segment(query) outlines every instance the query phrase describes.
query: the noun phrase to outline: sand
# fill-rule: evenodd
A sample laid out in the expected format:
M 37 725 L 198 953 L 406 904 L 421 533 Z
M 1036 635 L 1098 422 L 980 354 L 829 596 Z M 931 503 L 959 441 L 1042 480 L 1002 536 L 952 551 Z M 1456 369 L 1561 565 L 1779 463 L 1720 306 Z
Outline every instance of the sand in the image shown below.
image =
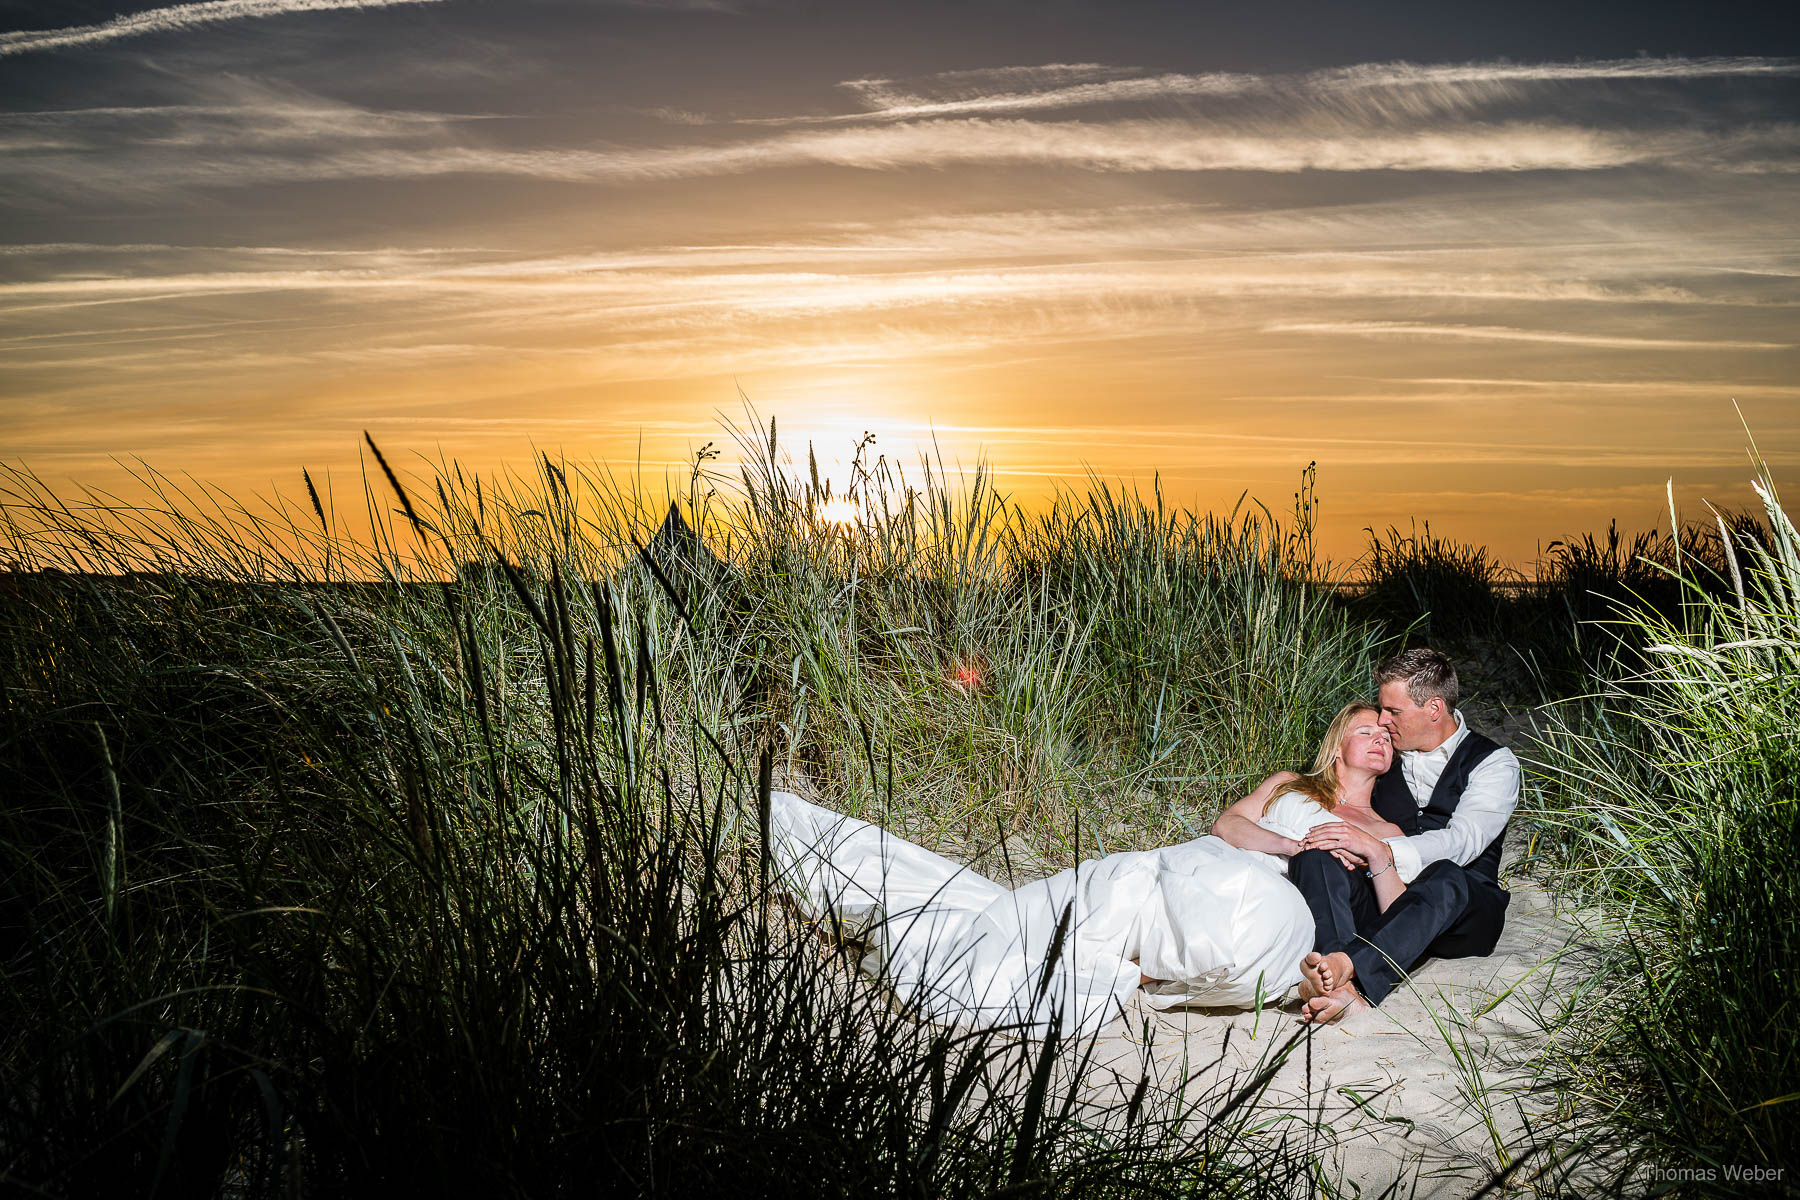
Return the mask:
M 1580 925 L 1536 883 L 1515 878 L 1505 931 L 1492 957 L 1424 962 L 1381 1006 L 1310 1031 L 1275 1075 L 1260 1108 L 1272 1118 L 1304 1116 L 1315 1128 L 1290 1120 L 1276 1126 L 1312 1143 L 1334 1182 L 1376 1195 L 1398 1178 L 1400 1196 L 1463 1197 L 1480 1190 L 1516 1153 L 1524 1133 L 1524 1113 L 1541 1113 L 1555 1100 L 1532 1089 L 1531 1065 L 1544 1046 L 1544 1023 L 1586 974 Z M 1095 1053 L 1102 1081 L 1114 1070 L 1127 1088 L 1137 1082 L 1147 1050 L 1157 1078 L 1166 1084 L 1198 1071 L 1191 1087 L 1229 1089 L 1234 1080 L 1248 1080 L 1281 1042 L 1301 1028 L 1292 1012 L 1272 1006 L 1253 1013 L 1187 1009 L 1161 1013 L 1140 1004 L 1102 1034 Z M 1100 1081 L 1094 1099 L 1121 1085 Z

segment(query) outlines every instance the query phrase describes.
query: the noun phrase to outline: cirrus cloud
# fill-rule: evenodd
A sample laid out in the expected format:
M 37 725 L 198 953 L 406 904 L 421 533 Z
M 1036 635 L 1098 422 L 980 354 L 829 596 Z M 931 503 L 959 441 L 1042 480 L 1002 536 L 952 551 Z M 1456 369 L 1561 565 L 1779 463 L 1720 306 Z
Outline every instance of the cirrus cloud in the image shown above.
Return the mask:
M 316 12 L 391 7 L 402 5 L 436 3 L 441 0 L 207 0 L 203 2 L 178 5 L 123 15 L 102 23 L 42 30 L 29 30 L 0 33 L 0 57 L 30 52 L 78 47 L 152 34 L 176 32 L 229 21 Z

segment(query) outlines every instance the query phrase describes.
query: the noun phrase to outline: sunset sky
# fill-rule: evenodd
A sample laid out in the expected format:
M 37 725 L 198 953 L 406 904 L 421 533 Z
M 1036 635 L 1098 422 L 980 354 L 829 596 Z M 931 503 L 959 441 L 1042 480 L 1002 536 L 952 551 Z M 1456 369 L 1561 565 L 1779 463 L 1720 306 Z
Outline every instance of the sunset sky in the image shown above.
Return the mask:
M 966 468 L 984 456 L 1022 503 L 1095 473 L 1162 487 L 1175 503 L 1228 508 L 1244 490 L 1284 508 L 1305 464 L 1316 459 L 1327 550 L 1354 556 L 1368 527 L 1421 521 L 1528 565 L 1541 542 L 1617 518 L 1634 529 L 1664 519 L 1668 478 L 1687 516 L 1750 501 L 1744 420 L 1790 495 L 1800 497 L 1800 45 L 1785 4 L 1118 3 L 1083 0 L 887 3 L 540 0 L 217 0 L 174 7 L 0 0 L 0 459 L 55 482 L 117 486 L 132 456 L 244 493 L 300 492 L 301 467 L 349 486 L 365 428 L 403 465 L 441 454 L 484 469 L 527 464 L 534 448 L 664 474 L 753 405 L 795 446 L 841 460 L 864 429 L 905 462 L 931 441 Z

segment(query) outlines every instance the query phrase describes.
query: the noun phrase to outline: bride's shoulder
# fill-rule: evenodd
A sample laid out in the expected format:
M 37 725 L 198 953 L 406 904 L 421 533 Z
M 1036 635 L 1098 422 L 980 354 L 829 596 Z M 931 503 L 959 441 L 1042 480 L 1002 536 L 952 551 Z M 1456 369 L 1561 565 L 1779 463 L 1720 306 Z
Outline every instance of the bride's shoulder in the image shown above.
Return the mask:
M 1310 828 L 1331 818 L 1312 797 L 1304 792 L 1291 787 L 1287 790 L 1277 790 L 1266 803 L 1259 823 L 1265 828 L 1292 838 L 1299 838 Z M 1288 772 L 1288 784 L 1298 783 L 1298 776 Z
M 1278 813 L 1287 815 L 1290 819 L 1325 813 L 1326 811 L 1315 798 L 1302 791 L 1296 790 L 1276 791 L 1271 800 L 1269 810 L 1272 816 Z M 1290 782 L 1297 780 L 1299 776 L 1290 774 Z

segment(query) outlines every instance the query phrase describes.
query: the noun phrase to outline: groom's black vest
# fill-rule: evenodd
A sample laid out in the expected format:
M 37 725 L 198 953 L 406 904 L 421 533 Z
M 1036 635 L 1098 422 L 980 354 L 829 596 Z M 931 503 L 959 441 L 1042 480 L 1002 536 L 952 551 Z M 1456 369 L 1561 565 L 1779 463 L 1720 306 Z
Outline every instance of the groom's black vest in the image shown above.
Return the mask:
M 1376 781 L 1371 803 L 1378 815 L 1399 827 L 1408 835 L 1445 828 L 1458 805 L 1473 769 L 1501 747 L 1471 728 L 1446 765 L 1425 807 L 1419 808 L 1405 780 L 1399 754 L 1390 770 Z M 1497 884 L 1504 835 L 1504 829 L 1466 868 Z

